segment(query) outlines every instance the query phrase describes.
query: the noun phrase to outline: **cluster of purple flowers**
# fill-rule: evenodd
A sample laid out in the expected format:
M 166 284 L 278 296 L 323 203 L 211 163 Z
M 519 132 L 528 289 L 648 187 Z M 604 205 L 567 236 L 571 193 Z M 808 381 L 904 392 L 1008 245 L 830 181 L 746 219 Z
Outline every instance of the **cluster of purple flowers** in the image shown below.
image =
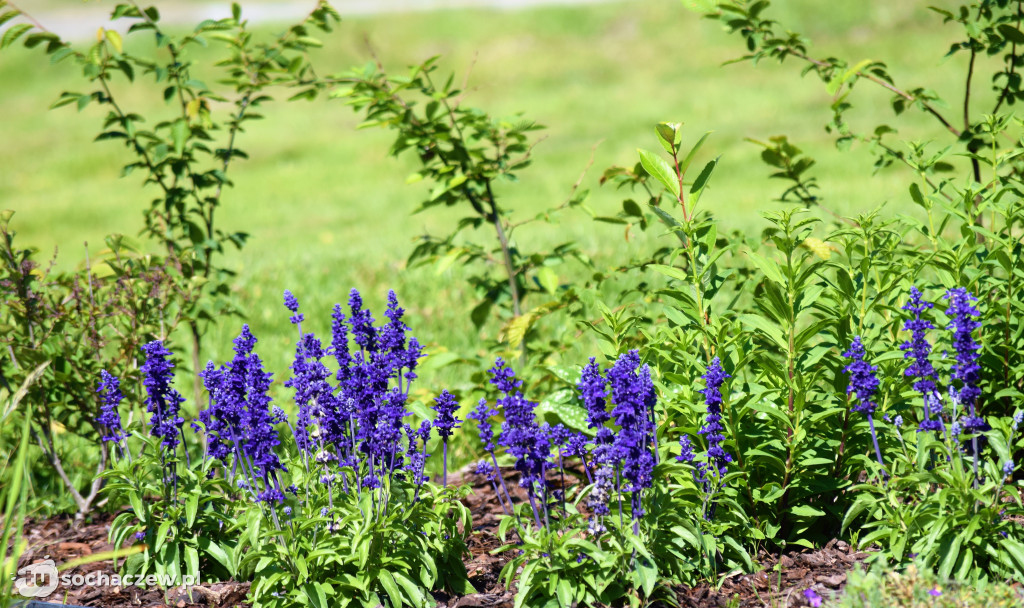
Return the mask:
M 337 465 L 344 491 L 378 490 L 387 487 L 393 479 L 411 479 L 417 486 L 425 482 L 426 447 L 433 426 L 427 420 L 418 428 L 412 428 L 404 421 L 411 414 L 407 406 L 409 391 L 422 350 L 417 339 L 407 337 L 408 326 L 402 320 L 404 313 L 393 291 L 388 293 L 385 323 L 378 326 L 369 310 L 365 309 L 360 294 L 354 289 L 350 295 L 348 316 L 338 304 L 332 309 L 332 342 L 326 350 L 313 333 L 303 333 L 297 299 L 288 292 L 285 297 L 286 307 L 293 313 L 291 320 L 300 330 L 291 377 L 285 384 L 294 389 L 298 413 L 294 436 L 307 461 L 318 454 L 330 454 L 328 461 Z M 454 415 L 458 407 L 453 396 L 446 391 L 437 400 L 437 428 L 445 443 L 458 422 Z M 333 377 L 324 361 L 332 356 L 339 366 Z
M 168 358 L 173 354 L 166 349 L 162 341 L 156 340 L 141 347 L 146 358 L 141 368 L 144 379 L 143 383 L 147 393 L 145 402 L 148 412 L 152 415 L 150 419 L 150 432 L 152 436 L 160 438 L 162 447 L 174 452 L 182 436 L 182 425 L 184 421 L 178 414 L 184 399 L 171 385 L 174 365 Z
M 951 341 L 955 355 L 955 361 L 951 367 L 948 395 L 953 406 L 950 414 L 957 429 L 956 436 L 963 432 L 974 432 L 984 430 L 988 427 L 983 419 L 977 415 L 977 402 L 982 392 L 978 385 L 980 378 L 980 366 L 978 362 L 980 346 L 974 339 L 974 332 L 982 325 L 977 319 L 981 314 L 973 304 L 978 299 L 964 288 L 954 288 L 947 291 L 943 298 L 950 301 L 945 313 L 949 320 L 946 329 L 952 332 Z M 935 305 L 923 300 L 923 295 L 916 287 L 912 287 L 909 301 L 903 308 L 913 313 L 913 318 L 905 322 L 903 329 L 912 332 L 911 339 L 900 346 L 905 352 L 905 358 L 913 359 L 913 363 L 905 370 L 905 375 L 914 379 L 914 388 L 923 395 L 924 417 L 919 427 L 919 431 L 939 431 L 944 429 L 943 417 L 944 411 L 943 398 L 937 387 L 938 375 L 930 359 L 932 347 L 927 338 L 926 331 L 935 328 L 934 324 L 923 318 L 923 313 Z M 954 384 L 959 382 L 959 390 Z
M 977 416 L 976 403 L 981 394 L 978 384 L 980 377 L 979 352 L 981 345 L 974 341 L 973 332 L 982 326 L 976 319 L 981 313 L 971 304 L 978 299 L 964 288 L 955 288 L 949 290 L 944 297 L 950 303 L 945 315 L 951 320 L 947 328 L 953 332 L 952 343 L 955 353 L 955 362 L 952 367 L 951 380 L 960 382 L 960 387 L 957 395 L 959 403 L 969 409 L 969 413 L 964 419 L 963 424 L 964 430 L 979 430 L 985 427 L 984 420 Z
M 174 365 L 169 359 L 171 354 L 159 339 L 141 346 L 146 359 L 141 367 L 146 395 L 145 404 L 150 415 L 149 424 L 150 435 L 161 439 L 159 455 L 162 469 L 161 476 L 166 487 L 173 487 L 176 498 L 177 488 L 177 477 L 175 465 L 178 446 L 184 439 L 182 428 L 184 420 L 179 414 L 184 398 L 172 386 Z M 103 403 L 95 422 L 103 431 L 102 440 L 112 442 L 125 458 L 132 459 L 125 442 L 128 435 L 121 422 L 119 407 L 124 398 L 120 385 L 120 379 L 105 370 L 101 370 L 97 392 L 103 394 Z M 187 461 L 188 452 L 184 450 Z
M 406 336 L 408 329 L 394 292 L 388 293 L 386 322 L 378 326 L 356 290 L 351 291 L 347 316 L 337 304 L 332 313 L 332 341 L 326 349 L 313 333 L 302 331 L 304 316 L 293 293 L 285 291 L 284 302 L 299 333 L 292 373 L 285 385 L 294 389 L 298 412 L 294 426 L 281 408 L 273 406 L 269 393 L 272 375 L 264 371 L 262 360 L 254 351 L 257 341 L 246 324 L 234 342 L 234 359 L 218 367 L 210 362 L 200 374 L 210 399 L 191 426 L 205 437 L 204 457 L 222 463 L 225 477 L 235 486 L 246 490 L 255 502 L 283 503 L 286 493 L 298 493 L 294 486 L 282 488 L 281 474 L 288 472 L 279 456 L 281 441 L 278 426 L 287 424 L 299 450 L 307 477 L 318 477 L 326 486 L 331 505 L 338 480 L 344 492 L 381 489 L 374 500 L 381 514 L 386 507 L 385 493 L 393 481 L 409 479 L 418 488 L 428 480 L 425 469 L 432 428 L 437 428 L 447 450 L 447 441 L 459 423 L 456 398 L 446 390 L 435 400 L 436 422 L 425 421 L 415 428 L 406 423 L 408 394 L 422 350 L 418 340 Z M 174 367 L 162 342 L 157 341 L 142 347 L 147 359 L 142 367 L 152 436 L 160 438 L 164 450 L 173 454 L 182 439 L 181 395 L 171 387 Z M 118 443 L 125 437 L 117 408 L 123 398 L 118 379 L 103 371 L 98 391 L 103 393 L 103 404 L 97 422 L 105 431 L 104 439 Z M 332 356 L 339 366 L 333 373 L 326 363 Z M 313 476 L 311 466 L 321 467 Z
M 275 426 L 284 420 L 284 412 L 278 408 L 271 409 L 269 392 L 272 375 L 265 372 L 260 357 L 253 352 L 257 341 L 250 331 L 249 325 L 244 325 L 240 334 L 234 341 L 235 356 L 230 362 L 216 369 L 211 361 L 201 375 L 209 396 L 208 406 L 199 413 L 199 423 L 193 423 L 193 429 L 205 429 L 207 457 L 219 460 L 230 469 L 226 477 L 247 489 L 255 500 L 263 502 L 282 502 L 284 498 L 278 472 L 286 471 L 276 452 L 280 442 Z
M 476 421 L 482 443 L 491 460 L 478 463 L 477 472 L 491 479 L 497 492 L 499 482 L 504 493 L 498 493 L 506 512 L 511 510 L 503 503 L 512 502 L 497 465 L 496 450 L 501 446 L 515 461 L 515 469 L 520 473 L 520 485 L 526 489 L 538 528 L 549 523 L 549 500 L 564 498 L 560 491 L 551 491 L 547 473 L 557 467 L 564 474 L 564 459 L 580 458 L 587 476 L 596 483 L 587 503 L 596 519 L 591 522 L 591 533 L 598 534 L 605 530 L 600 518 L 610 512 L 609 503 L 617 500 L 621 515 L 623 498 L 628 495 L 634 526 L 643 515 L 642 494 L 652 483 L 652 474 L 657 458 L 654 418 L 656 395 L 648 366 L 641 364 L 637 351 L 631 351 L 620 357 L 604 375 L 593 358 L 583 369 L 578 387 L 587 412 L 588 425 L 596 432 L 592 441 L 587 435 L 573 431 L 560 424 L 555 426 L 538 422 L 535 411 L 536 403 L 527 400 L 520 391 L 521 384 L 510 367 L 499 357 L 491 371 L 491 381 L 501 393 L 496 403 L 505 417 L 499 437 L 495 438 L 490 419 L 499 413 L 483 399 L 468 418 Z
M 679 440 L 681 451 L 676 458 L 678 462 L 695 463 L 694 477 L 703 489 L 706 499 L 704 514 L 705 519 L 709 520 L 713 517 L 715 505 L 713 497 L 727 472 L 727 465 L 732 462 L 732 457 L 723 446 L 724 441 L 721 406 L 723 402 L 721 388 L 725 380 L 730 377 L 721 366 L 720 358 L 716 356 L 711 361 L 702 377 L 706 387 L 700 391 L 704 396 L 706 409 L 705 423 L 698 433 L 705 436 L 708 446 L 704 456 L 704 462 L 696 462 L 697 456 L 694 451 L 691 436 L 684 434 Z
M 944 297 L 950 303 L 945 313 L 949 321 L 946 329 L 952 332 L 951 340 L 956 361 L 952 364 L 948 392 L 952 407 L 949 413 L 949 437 L 958 444 L 961 433 L 972 433 L 971 446 L 977 470 L 977 432 L 988 428 L 983 418 L 977 415 L 977 402 L 981 395 L 979 353 L 981 346 L 975 341 L 974 334 L 981 326 L 979 310 L 973 305 L 978 299 L 965 288 L 948 289 Z M 932 347 L 927 338 L 927 332 L 936 326 L 924 316 L 935 305 L 925 300 L 921 291 L 912 286 L 908 301 L 902 308 L 912 314 L 911 318 L 904 322 L 903 329 L 912 333 L 910 339 L 901 344 L 905 359 L 912 361 L 903 373 L 913 380 L 913 387 L 923 398 L 923 414 L 918 428 L 918 432 L 943 431 L 947 428 L 943 417 L 947 414 L 938 385 L 938 373 L 931 360 Z M 855 393 L 859 402 L 853 409 L 867 414 L 878 459 L 881 464 L 882 459 L 874 429 L 872 414 L 875 410 L 874 395 L 878 388 L 877 369 L 865 361 L 865 349 L 858 336 L 844 355 L 852 360 L 844 370 L 850 374 L 848 393 Z M 902 415 L 895 418 L 902 425 Z
M 103 441 L 108 441 L 120 446 L 122 441 L 126 436 L 122 424 L 118 409 L 124 397 L 120 389 L 120 380 L 105 370 L 101 370 L 101 381 L 97 391 L 104 394 L 101 412 L 96 421 L 104 430 Z
M 922 396 L 925 403 L 924 417 L 919 426 L 920 431 L 940 430 L 943 428 L 941 417 L 941 400 L 935 398 L 937 373 L 930 360 L 932 348 L 926 337 L 926 332 L 935 327 L 931 322 L 923 318 L 923 313 L 934 307 L 932 303 L 924 301 L 922 293 L 915 287 L 911 287 L 910 298 L 902 308 L 913 313 L 913 318 L 904 323 L 903 330 L 912 332 L 911 339 L 900 345 L 906 359 L 914 359 L 904 372 L 907 377 L 915 378 L 913 386 Z M 932 414 L 937 415 L 933 420 Z
M 850 375 L 847 391 L 847 394 L 854 394 L 858 401 L 851 409 L 868 414 L 869 420 L 877 407 L 873 400 L 880 383 L 876 375 L 878 368 L 865 360 L 866 351 L 860 336 L 856 336 L 847 351 L 842 354 L 851 362 L 842 370 Z
M 436 399 L 433 408 L 437 413 L 433 426 L 443 441 L 443 485 L 447 486 L 447 461 L 448 439 L 461 422 L 456 416 L 459 406 L 454 396 L 445 389 Z M 427 431 L 429 436 L 429 427 Z

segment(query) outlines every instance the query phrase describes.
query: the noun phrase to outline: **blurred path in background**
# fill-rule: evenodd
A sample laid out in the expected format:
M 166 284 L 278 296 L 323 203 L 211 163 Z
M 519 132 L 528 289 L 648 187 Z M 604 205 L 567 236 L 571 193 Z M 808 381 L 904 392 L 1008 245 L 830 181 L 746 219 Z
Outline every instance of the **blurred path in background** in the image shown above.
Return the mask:
M 21 0 L 14 3 L 50 30 L 68 40 L 78 40 L 93 37 L 100 26 L 110 28 L 108 17 L 116 3 L 99 1 L 49 0 Z M 486 8 L 502 10 L 514 10 L 543 5 L 573 5 L 603 3 L 615 0 L 335 0 L 331 3 L 341 14 L 343 18 L 362 15 L 471 8 Z M 205 19 L 217 19 L 230 16 L 230 0 L 216 1 L 188 0 L 151 0 L 142 4 L 155 6 L 160 10 L 162 23 L 166 25 L 193 25 Z M 302 0 L 282 1 L 244 0 L 238 3 L 243 7 L 243 18 L 254 24 L 280 22 L 292 22 L 303 18 L 316 5 L 316 1 Z M 23 19 L 16 19 L 0 28 L 0 32 Z M 131 23 L 113 27 L 124 32 Z

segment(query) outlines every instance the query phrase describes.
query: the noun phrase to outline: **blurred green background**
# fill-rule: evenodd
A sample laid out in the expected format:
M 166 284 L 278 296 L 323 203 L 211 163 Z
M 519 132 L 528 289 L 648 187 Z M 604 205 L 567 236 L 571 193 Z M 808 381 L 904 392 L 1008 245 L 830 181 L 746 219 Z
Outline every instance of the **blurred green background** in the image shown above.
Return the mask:
M 743 54 L 742 41 L 686 9 L 678 0 L 540 6 L 523 10 L 459 9 L 349 16 L 339 3 L 344 21 L 314 58 L 321 73 L 340 72 L 369 60 L 368 43 L 392 72 L 441 54 L 442 72 L 469 79 L 465 103 L 501 116 L 523 115 L 548 127 L 519 183 L 500 184 L 499 193 L 515 221 L 564 201 L 594 152 L 593 165 L 580 186 L 592 192 L 587 204 L 599 215 L 614 215 L 628 195 L 597 183 L 604 168 L 636 163 L 636 147 L 659 149 L 652 130 L 658 121 L 683 121 L 689 134 L 685 147 L 706 131 L 714 131 L 697 164 L 719 155 L 722 161 L 704 200 L 720 221 L 719 235 L 736 228 L 753 234 L 761 227 L 760 212 L 773 207 L 782 189 L 759 158 L 760 148 L 744 140 L 783 134 L 820 161 L 816 172 L 826 203 L 838 213 L 856 214 L 884 204 L 911 211 L 904 180 L 891 170 L 864 181 L 875 159 L 864 145 L 839 154 L 825 129 L 831 98 L 819 80 L 799 77 L 800 65 L 721 65 Z M 413 330 L 430 352 L 483 353 L 481 339 L 497 335 L 497 319 L 477 333 L 468 317 L 473 299 L 460 269 L 404 268 L 415 238 L 425 233 L 444 234 L 457 213 L 442 211 L 411 215 L 428 186 L 405 183 L 414 161 L 389 158 L 390 133 L 356 129 L 359 119 L 339 99 L 284 103 L 283 97 L 262 110 L 267 120 L 250 123 L 238 145 L 252 157 L 233 168 L 234 188 L 226 192 L 219 218 L 221 228 L 251 233 L 249 246 L 222 261 L 238 271 L 236 289 L 270 370 L 283 377 L 291 360 L 295 335 L 281 302 L 282 289 L 291 289 L 303 304 L 309 330 L 328 332 L 330 307 L 357 287 L 380 317 L 387 289 L 396 289 Z M 118 143 L 92 143 L 104 116 L 98 107 L 46 109 L 62 90 L 87 91 L 89 86 L 71 64 L 51 66 L 44 54 L 13 47 L 0 55 L 0 207 L 13 209 L 20 244 L 38 246 L 44 258 L 57 248 L 57 268 L 72 268 L 84 259 L 84 242 L 96 253 L 109 232 L 136 234 L 142 225 L 142 209 L 157 193 L 141 186 L 141 176 L 118 177 L 130 155 Z M 964 62 L 932 54 L 953 42 L 957 31 L 939 26 L 924 2 L 779 0 L 773 5 L 774 17 L 812 38 L 812 55 L 886 61 L 897 81 L 906 74 L 927 78 L 942 61 Z M 621 225 L 593 222 L 585 212 L 572 210 L 557 224 L 537 224 L 518 234 L 518 246 L 527 251 L 574 239 L 601 265 L 620 264 L 653 248 L 666 236 L 658 230 L 627 234 Z M 856 87 L 855 130 L 890 120 L 889 92 L 865 82 Z M 225 359 L 242 320 L 226 319 L 205 342 L 204 358 Z M 156 120 L 172 111 L 159 98 L 122 86 L 125 103 Z M 437 377 L 428 367 L 421 380 L 419 398 L 469 379 L 447 370 Z M 21 5 L 41 22 L 81 3 L 45 0 Z M 961 95 L 963 83 L 938 80 L 905 83 L 930 88 L 951 101 Z M 933 120 L 915 112 L 905 139 L 936 136 Z M 556 269 L 565 282 L 584 270 L 569 263 Z M 594 351 L 583 335 L 578 348 L 579 362 Z M 494 235 L 484 230 L 472 238 L 490 244 Z M 148 35 L 136 35 L 128 44 L 151 44 Z M 276 32 L 274 24 L 260 24 L 258 31 Z M 572 327 L 550 327 L 551 331 L 579 331 Z

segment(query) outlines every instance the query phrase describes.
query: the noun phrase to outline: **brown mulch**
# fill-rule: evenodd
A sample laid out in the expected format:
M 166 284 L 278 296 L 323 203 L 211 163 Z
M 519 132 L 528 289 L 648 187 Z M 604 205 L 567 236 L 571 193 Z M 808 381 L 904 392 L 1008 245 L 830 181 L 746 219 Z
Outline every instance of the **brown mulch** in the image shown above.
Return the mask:
M 763 569 L 757 573 L 727 576 L 717 589 L 710 586 L 676 589 L 679 606 L 685 608 L 723 607 L 737 600 L 739 607 L 783 606 L 807 606 L 803 591 L 810 587 L 824 597 L 834 594 L 845 585 L 847 572 L 868 555 L 856 551 L 845 542 L 833 540 L 821 549 L 789 552 L 780 556 L 761 552 L 756 561 Z M 500 546 L 496 531 L 503 511 L 489 483 L 483 478 L 465 470 L 450 476 L 449 483 L 468 483 L 473 491 L 465 501 L 473 515 L 473 533 L 467 542 L 470 554 L 466 561 L 467 576 L 479 593 L 459 597 L 435 592 L 438 608 L 512 608 L 514 594 L 502 584 L 499 575 L 508 558 L 489 554 Z M 105 586 L 58 587 L 49 597 L 36 599 L 50 602 L 101 608 L 183 608 L 192 607 L 225 608 L 246 607 L 247 583 L 225 582 L 197 586 L 187 590 L 179 588 L 168 590 Z M 75 528 L 67 517 L 28 521 L 24 530 L 28 548 L 21 561 L 21 565 L 52 559 L 58 564 L 77 558 L 114 549 L 107 540 L 112 515 L 102 514 Z M 101 561 L 76 567 L 65 574 L 116 573 L 111 561 Z M 509 490 L 517 502 L 525 499 L 525 493 L 512 480 Z

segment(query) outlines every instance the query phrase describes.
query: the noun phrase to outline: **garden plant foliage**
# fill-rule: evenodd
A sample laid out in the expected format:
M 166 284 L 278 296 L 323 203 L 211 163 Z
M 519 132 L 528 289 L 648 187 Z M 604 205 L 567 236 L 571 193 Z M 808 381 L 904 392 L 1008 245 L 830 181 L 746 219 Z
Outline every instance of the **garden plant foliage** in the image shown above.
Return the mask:
M 1022 125 L 1012 112 L 1021 98 L 1022 4 L 1008 0 L 980 1 L 931 12 L 961 37 L 947 52 L 968 62 L 964 99 L 942 101 L 932 90 L 897 81 L 883 62 L 815 56 L 809 39 L 774 20 L 768 0 L 686 3 L 743 39 L 750 64 L 773 59 L 819 79 L 829 96 L 837 155 L 867 149 L 876 159 L 874 170 L 900 175 L 917 213 L 895 215 L 883 207 L 848 218 L 834 212 L 813 174 L 815 162 L 783 134 L 753 139 L 782 193 L 760 236 L 730 230 L 729 219 L 713 212 L 715 159 L 698 163 L 714 140 L 673 121 L 658 124 L 632 166 L 606 168 L 600 182 L 627 195 L 616 216 L 590 210 L 583 190 L 539 216 L 516 222 L 494 188 L 530 166 L 532 122 L 498 119 L 467 105 L 454 76 L 439 81 L 434 58 L 396 77 L 378 63 L 322 77 L 307 58 L 309 26 L 327 30 L 337 15 L 326 3 L 271 45 L 254 45 L 238 12 L 176 39 L 161 32 L 155 10 L 119 4 L 113 14 L 152 34 L 171 56 L 170 68 L 126 54 L 119 36 L 108 30 L 88 54 L 74 52 L 53 35 L 18 25 L 6 31 L 1 44 L 45 45 L 55 60 L 73 58 L 102 90 L 86 95 L 65 93 L 58 103 L 111 105 L 103 138 L 123 139 L 162 196 L 147 209 L 145 235 L 161 254 L 112 236 L 103 271 L 56 277 L 35 270 L 33 252 L 16 250 L 6 214 L 3 322 L 11 328 L 3 389 L 46 455 L 55 455 L 52 417 L 81 435 L 102 438 L 101 470 L 78 506 L 85 512 L 101 488 L 116 516 L 111 541 L 143 547 L 122 564 L 127 573 L 193 574 L 252 581 L 251 600 L 258 606 L 428 605 L 431 591 L 472 592 L 462 560 L 474 524 L 462 501 L 468 489 L 449 482 L 449 444 L 470 445 L 501 509 L 502 577 L 522 607 L 673 602 L 672 585 L 714 582 L 735 571 L 755 571 L 758 552 L 817 547 L 838 536 L 869 552 L 877 565 L 927 572 L 971 586 L 1024 580 L 1024 515 L 1019 478 L 1024 412 L 1024 230 Z M 285 304 L 298 335 L 288 386 L 295 403 L 276 407 L 254 335 L 243 325 L 232 361 L 200 370 L 194 350 L 196 417 L 191 421 L 171 377 L 177 361 L 163 342 L 175 325 L 187 327 L 198 345 L 200 324 L 231 308 L 226 276 L 211 260 L 242 235 L 223 233 L 213 222 L 240 126 L 271 85 L 294 87 L 297 99 L 343 98 L 372 125 L 394 130 L 393 155 L 414 154 L 430 193 L 417 212 L 443 205 L 465 210 L 446 237 L 423 237 L 408 256 L 411 263 L 465 264 L 476 297 L 470 317 L 479 328 L 493 312 L 506 328 L 486 343 L 489 383 L 476 368 L 476 407 L 462 393 L 428 387 L 426 402 L 409 391 L 423 354 L 392 291 L 379 325 L 353 290 L 347 308 L 334 307 L 328 346 L 307 330 L 295 296 L 285 291 Z M 526 254 L 516 241 L 524 225 L 564 221 L 569 207 L 589 211 L 594 220 L 661 234 L 660 246 L 600 270 L 573 242 Z M 228 43 L 234 114 L 224 123 L 211 122 L 212 103 L 228 100 L 189 78 L 179 53 L 203 36 Z M 132 81 L 136 68 L 154 77 L 179 115 L 148 130 L 116 104 L 108 85 L 114 71 Z M 573 335 L 544 336 L 542 319 L 577 328 L 597 340 L 602 354 L 583 365 L 567 358 Z M 864 86 L 891 93 L 892 123 L 863 128 L 856 115 Z M 935 121 L 929 140 L 900 139 L 901 120 L 915 111 Z M 441 479 L 427 479 L 429 452 L 441 457 Z M 486 358 L 476 351 L 460 357 L 463 366 Z M 95 346 L 83 354 L 69 334 Z M 206 143 L 220 130 L 227 147 Z M 818 590 L 807 589 L 804 598 L 820 605 Z M 145 408 L 145 424 L 125 422 Z

